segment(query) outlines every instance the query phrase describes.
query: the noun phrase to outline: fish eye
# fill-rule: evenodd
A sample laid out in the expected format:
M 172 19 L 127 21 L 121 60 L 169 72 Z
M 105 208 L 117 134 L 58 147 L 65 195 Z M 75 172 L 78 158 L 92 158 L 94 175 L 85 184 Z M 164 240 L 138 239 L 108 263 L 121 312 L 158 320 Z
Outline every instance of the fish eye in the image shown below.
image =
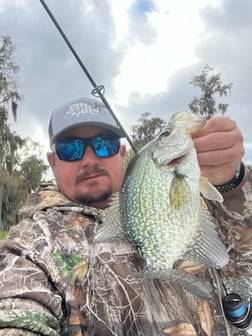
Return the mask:
M 159 137 L 160 141 L 161 140 L 165 138 L 170 136 L 171 132 L 171 130 L 167 130 L 167 129 L 161 133 Z

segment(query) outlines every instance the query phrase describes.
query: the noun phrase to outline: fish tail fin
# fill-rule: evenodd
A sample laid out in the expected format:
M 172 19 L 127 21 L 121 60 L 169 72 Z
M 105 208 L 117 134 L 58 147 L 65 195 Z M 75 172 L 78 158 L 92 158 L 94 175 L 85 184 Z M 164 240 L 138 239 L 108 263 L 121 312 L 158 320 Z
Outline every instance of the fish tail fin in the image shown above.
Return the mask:
M 200 298 L 204 300 L 208 300 L 212 298 L 212 293 L 202 282 L 197 276 L 186 273 L 181 270 L 175 268 L 170 270 L 164 269 L 157 269 L 149 267 L 143 269 L 143 270 L 133 274 L 137 278 L 147 279 L 151 279 L 156 280 L 154 279 L 169 281 L 174 282 L 180 286 L 184 290 L 195 296 Z
M 142 277 L 152 279 L 158 279 L 175 282 L 177 284 L 184 290 L 202 299 L 207 300 L 211 299 L 212 295 L 208 288 L 203 284 L 197 276 L 189 274 L 177 269 L 172 269 L 168 271 L 166 270 L 148 270 L 148 269 L 143 271 Z
M 191 294 L 204 300 L 209 300 L 212 298 L 212 294 L 209 289 L 202 282 L 196 275 L 191 275 L 182 271 L 175 269 L 173 269 L 169 277 L 170 280 L 175 282 L 180 285 L 183 289 Z

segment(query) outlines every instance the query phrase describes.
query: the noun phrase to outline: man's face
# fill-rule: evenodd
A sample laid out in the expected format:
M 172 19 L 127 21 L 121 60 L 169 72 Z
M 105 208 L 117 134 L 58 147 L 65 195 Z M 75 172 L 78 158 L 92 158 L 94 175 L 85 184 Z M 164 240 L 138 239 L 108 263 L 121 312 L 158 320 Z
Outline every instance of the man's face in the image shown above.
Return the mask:
M 123 160 L 126 150 L 122 144 L 118 154 L 108 158 L 100 158 L 96 155 L 91 147 L 87 146 L 82 160 L 69 162 L 60 160 L 56 153 L 47 153 L 48 161 L 54 173 L 58 185 L 63 194 L 70 199 L 82 204 L 86 204 L 100 208 L 105 208 L 107 205 L 108 198 L 115 192 L 120 190 L 124 176 L 124 165 Z M 71 138 L 91 138 L 98 135 L 111 134 L 99 127 L 85 127 L 87 126 L 71 129 L 64 134 L 64 139 Z

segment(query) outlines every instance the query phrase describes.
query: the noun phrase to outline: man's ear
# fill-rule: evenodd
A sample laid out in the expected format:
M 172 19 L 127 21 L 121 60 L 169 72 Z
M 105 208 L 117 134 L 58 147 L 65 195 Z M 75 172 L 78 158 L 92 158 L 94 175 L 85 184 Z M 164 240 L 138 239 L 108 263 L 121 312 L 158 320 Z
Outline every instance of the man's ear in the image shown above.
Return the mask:
M 120 149 L 120 153 L 123 159 L 125 156 L 127 151 L 126 146 L 127 145 L 121 145 Z
M 48 162 L 50 165 L 53 171 L 55 164 L 55 154 L 51 152 L 48 152 L 47 154 L 47 158 Z

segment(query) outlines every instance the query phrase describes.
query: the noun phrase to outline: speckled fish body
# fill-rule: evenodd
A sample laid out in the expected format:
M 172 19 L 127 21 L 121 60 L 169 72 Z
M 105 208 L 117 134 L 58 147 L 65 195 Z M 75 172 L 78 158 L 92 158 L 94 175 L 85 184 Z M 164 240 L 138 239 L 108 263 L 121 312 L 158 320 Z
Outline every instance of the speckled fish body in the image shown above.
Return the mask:
M 210 215 L 206 208 L 201 206 L 200 192 L 206 193 L 207 197 L 221 201 L 222 197 L 217 191 L 207 180 L 202 178 L 197 159 L 197 155 L 189 132 L 203 124 L 202 119 L 190 113 L 181 112 L 175 114 L 170 122 L 160 135 L 141 150 L 135 157 L 129 165 L 119 199 L 122 226 L 128 237 L 139 249 L 145 263 L 146 270 L 158 276 L 164 274 L 169 273 L 176 261 L 181 258 L 193 259 L 218 268 L 227 263 L 228 259 L 226 249 L 220 241 L 216 232 Z
M 137 247 L 143 259 L 145 267 L 145 274 L 158 278 L 167 277 L 173 272 L 175 263 L 180 260 L 187 260 L 199 262 L 217 268 L 224 266 L 228 261 L 228 254 L 216 231 L 211 216 L 206 207 L 202 205 L 200 193 L 207 198 L 222 201 L 222 197 L 216 189 L 201 175 L 196 152 L 189 132 L 202 126 L 205 122 L 201 118 L 189 112 L 179 112 L 174 114 L 171 120 L 159 136 L 145 146 L 132 160 L 127 169 L 122 189 L 107 210 L 107 217 L 96 237 L 96 242 L 104 240 L 127 239 Z

